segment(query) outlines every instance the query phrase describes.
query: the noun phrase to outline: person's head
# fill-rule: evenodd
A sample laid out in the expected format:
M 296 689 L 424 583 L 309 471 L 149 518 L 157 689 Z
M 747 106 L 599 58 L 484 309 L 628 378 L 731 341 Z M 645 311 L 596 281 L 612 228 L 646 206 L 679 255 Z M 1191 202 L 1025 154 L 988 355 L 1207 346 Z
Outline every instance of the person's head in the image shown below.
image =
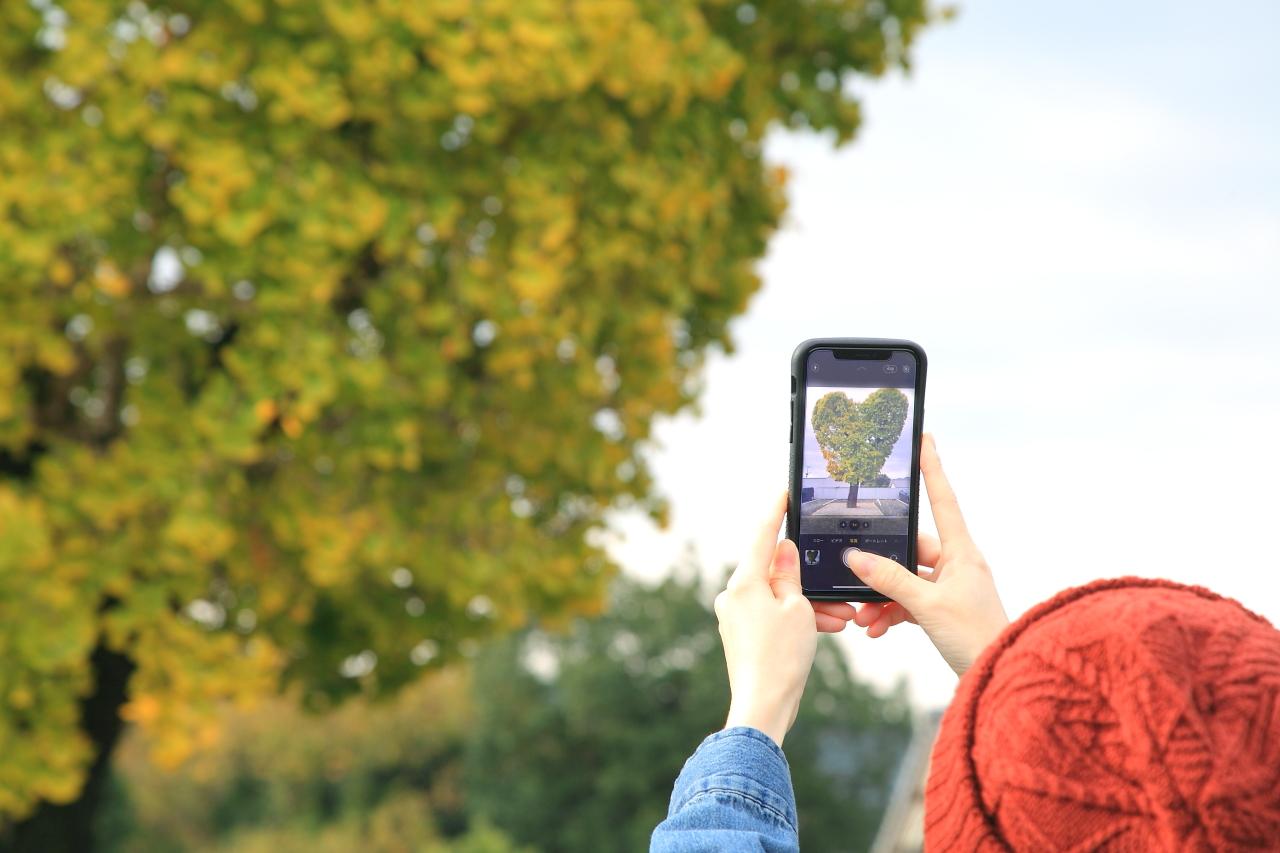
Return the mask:
M 1280 844 L 1280 634 L 1263 618 L 1203 588 L 1126 577 L 1069 590 L 1028 612 L 1002 633 L 964 677 L 944 718 L 933 754 L 925 801 L 926 850 L 1193 850 L 1276 849 Z

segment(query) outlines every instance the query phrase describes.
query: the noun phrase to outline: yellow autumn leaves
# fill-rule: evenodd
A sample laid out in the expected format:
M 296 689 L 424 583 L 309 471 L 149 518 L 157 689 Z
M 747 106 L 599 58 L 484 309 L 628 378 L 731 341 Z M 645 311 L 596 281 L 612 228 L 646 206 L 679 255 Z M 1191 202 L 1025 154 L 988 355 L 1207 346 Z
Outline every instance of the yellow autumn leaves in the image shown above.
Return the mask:
M 153 733 L 159 759 L 172 765 L 217 742 L 213 709 L 273 692 L 288 680 L 310 697 L 396 689 L 422 671 L 409 652 L 424 641 L 439 651 L 431 666 L 512 625 L 599 610 L 611 567 L 590 533 L 623 505 L 664 515 L 642 455 L 656 419 L 691 404 L 707 347 L 730 345 L 728 327 L 759 285 L 753 269 L 782 213 L 781 179 L 760 161 L 761 134 L 779 122 L 829 128 L 842 140 L 857 126 L 856 104 L 816 79 L 884 67 L 884 19 L 908 35 L 924 17 L 922 3 L 784 4 L 743 17 L 736 3 L 528 0 L 227 0 L 179 13 L 156 5 L 63 0 L 57 4 L 0 3 L 0 59 L 0 113 L 0 734 L 0 815 L 21 816 L 39 801 L 75 798 L 94 749 L 79 727 L 79 702 L 94 685 L 93 648 L 108 648 L 136 664 L 120 714 Z M 367 650 L 379 663 L 344 675 L 343 659 Z

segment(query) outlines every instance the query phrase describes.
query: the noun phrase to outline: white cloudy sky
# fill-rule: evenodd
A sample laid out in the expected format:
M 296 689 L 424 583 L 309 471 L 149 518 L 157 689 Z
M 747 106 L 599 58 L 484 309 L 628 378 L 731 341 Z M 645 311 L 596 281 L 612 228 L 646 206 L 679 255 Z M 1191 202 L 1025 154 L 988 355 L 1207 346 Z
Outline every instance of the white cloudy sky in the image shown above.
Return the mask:
M 920 342 L 928 353 L 927 423 L 1012 616 L 1071 584 L 1130 573 L 1206 584 L 1280 622 L 1280 560 L 1273 542 L 1280 501 L 1280 102 L 1279 3 L 1258 0 L 1217 8 L 1200 2 L 1056 3 L 968 0 L 956 21 L 930 29 L 919 42 L 913 76 L 859 85 L 867 120 L 855 144 L 837 152 L 819 136 L 777 135 L 766 146 L 769 158 L 792 169 L 789 215 L 760 268 L 766 286 L 733 328 L 738 352 L 710 360 L 701 414 L 663 422 L 652 459 L 660 487 L 673 501 L 673 525 L 666 532 L 627 516 L 612 552 L 637 577 L 660 578 L 690 544 L 710 573 L 735 560 L 765 504 L 786 483 L 789 357 L 799 340 L 821 336 L 905 337 Z M 882 684 L 904 674 L 922 705 L 945 703 L 955 680 L 913 625 L 873 642 L 851 630 L 841 637 L 859 673 Z
M 810 390 L 806 397 L 806 407 L 804 425 L 804 456 L 802 467 L 803 477 L 825 477 L 830 475 L 813 429 L 812 417 L 817 401 L 827 393 L 837 391 L 843 393 L 853 401 L 860 403 L 878 389 L 874 388 L 855 388 L 817 387 Z M 891 478 L 905 477 L 909 473 L 911 453 L 911 425 L 914 421 L 914 388 L 898 389 L 907 397 L 908 406 L 901 435 L 892 448 L 880 472 Z

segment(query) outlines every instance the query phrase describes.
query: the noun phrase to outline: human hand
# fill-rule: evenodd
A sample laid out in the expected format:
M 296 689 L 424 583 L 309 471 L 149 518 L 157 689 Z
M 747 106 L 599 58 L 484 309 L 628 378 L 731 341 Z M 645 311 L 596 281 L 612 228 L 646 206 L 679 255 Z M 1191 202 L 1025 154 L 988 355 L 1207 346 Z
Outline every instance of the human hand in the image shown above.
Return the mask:
M 920 466 L 941 541 L 925 534 L 918 537 L 917 563 L 933 570 L 915 575 L 899 564 L 884 557 L 865 552 L 851 554 L 850 567 L 869 587 L 891 598 L 893 602 L 864 604 L 852 620 L 874 638 L 882 636 L 893 626 L 907 620 L 919 624 L 953 670 L 961 676 L 1009 622 L 999 598 L 989 567 L 970 537 L 954 493 L 942 469 L 932 435 L 926 434 L 921 451 Z
M 750 549 L 731 576 L 725 589 L 715 598 L 715 609 L 724 648 L 732 697 L 726 727 L 747 726 L 759 729 L 781 746 L 784 736 L 794 721 L 816 650 L 817 630 L 838 632 L 856 613 L 848 603 L 825 603 L 821 612 L 802 594 L 798 554 L 795 544 L 787 539 L 777 543 L 778 531 L 788 503 L 785 491 L 757 532 Z

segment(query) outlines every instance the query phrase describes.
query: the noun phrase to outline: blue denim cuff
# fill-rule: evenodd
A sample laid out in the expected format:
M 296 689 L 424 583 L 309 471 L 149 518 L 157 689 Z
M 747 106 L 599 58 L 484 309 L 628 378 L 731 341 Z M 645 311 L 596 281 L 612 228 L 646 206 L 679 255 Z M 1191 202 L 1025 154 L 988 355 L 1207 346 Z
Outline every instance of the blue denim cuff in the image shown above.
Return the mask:
M 733 727 L 709 735 L 686 762 L 675 784 L 668 817 L 672 816 L 691 800 L 706 794 L 732 794 L 753 803 L 760 811 L 795 833 L 798 825 L 795 802 L 789 767 L 784 754 L 775 742 L 761 731 L 748 727 Z

